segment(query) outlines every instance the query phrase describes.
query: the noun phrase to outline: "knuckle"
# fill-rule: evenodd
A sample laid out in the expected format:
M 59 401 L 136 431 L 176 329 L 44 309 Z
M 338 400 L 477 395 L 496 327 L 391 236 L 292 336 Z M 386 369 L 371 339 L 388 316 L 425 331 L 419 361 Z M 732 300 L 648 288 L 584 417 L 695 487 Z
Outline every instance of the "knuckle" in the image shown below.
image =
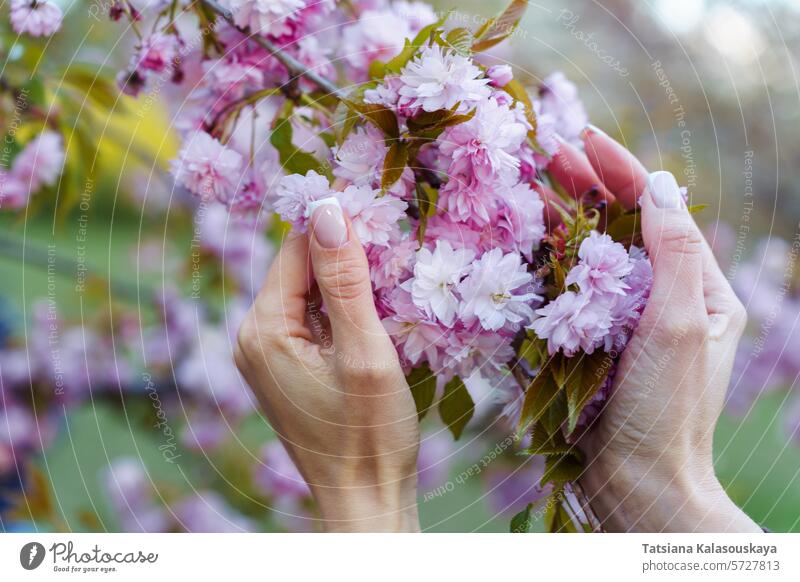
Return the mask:
M 348 368 L 347 375 L 350 381 L 362 387 L 369 388 L 383 384 L 387 379 L 388 375 L 385 369 L 375 366 L 364 365 L 366 366 L 352 366 Z
M 358 256 L 324 264 L 319 267 L 317 274 L 317 279 L 331 297 L 346 301 L 356 299 L 371 292 L 367 263 Z
M 664 329 L 667 334 L 674 339 L 694 345 L 702 344 L 707 338 L 709 334 L 709 324 L 706 317 L 697 316 L 688 318 L 671 318 L 664 323 Z
M 258 319 L 251 311 L 245 318 L 238 331 L 235 354 L 239 354 L 238 366 L 239 361 L 245 362 L 260 354 L 265 347 L 274 347 L 278 340 L 277 327 L 273 325 L 260 325 Z
M 671 224 L 662 231 L 659 243 L 672 251 L 687 255 L 700 255 L 703 248 L 703 242 L 702 237 L 696 227 L 690 223 Z

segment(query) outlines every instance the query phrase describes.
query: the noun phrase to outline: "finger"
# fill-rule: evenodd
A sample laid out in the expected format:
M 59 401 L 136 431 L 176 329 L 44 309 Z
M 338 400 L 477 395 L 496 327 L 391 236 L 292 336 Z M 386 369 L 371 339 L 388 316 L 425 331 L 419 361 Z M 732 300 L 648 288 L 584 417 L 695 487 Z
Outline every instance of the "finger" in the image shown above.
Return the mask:
M 345 350 L 348 355 L 370 353 L 378 337 L 382 348 L 386 333 L 375 309 L 367 258 L 363 247 L 344 216 L 336 198 L 331 197 L 313 204 L 311 210 L 311 233 L 310 247 L 313 272 L 327 311 L 331 326 L 334 347 Z
M 653 285 L 645 316 L 665 317 L 667 322 L 688 327 L 707 325 L 707 313 L 704 298 L 703 238 L 697 226 L 685 206 L 677 183 L 673 175 L 668 172 L 654 172 L 648 176 L 647 183 L 642 199 L 642 232 L 645 246 L 650 256 L 654 271 Z M 655 321 L 656 329 L 664 326 Z
M 562 223 L 562 217 L 558 209 L 559 208 L 566 212 L 566 206 L 557 193 L 548 187 L 536 181 L 532 188 L 539 193 L 541 199 L 544 204 L 544 217 L 548 233 Z
M 728 280 L 722 272 L 707 241 L 704 238 L 702 247 L 704 297 L 710 324 L 710 335 L 715 338 L 724 337 L 730 329 L 737 332 L 729 336 L 736 341 L 740 340 L 739 335 L 744 329 L 746 322 L 746 311 L 743 305 L 733 290 Z
M 588 192 L 593 192 L 598 199 L 610 203 L 614 200 L 613 196 L 603 184 L 585 155 L 574 146 L 559 138 L 560 145 L 559 150 L 553 157 L 548 166 L 548 170 L 555 180 L 573 197 L 577 199 Z
M 266 279 L 256 298 L 253 308 L 258 320 L 269 326 L 280 326 L 281 331 L 289 337 L 297 337 L 312 341 L 313 336 L 305 323 L 307 302 L 306 297 L 310 287 L 309 254 L 309 243 L 306 234 L 292 233 L 287 236 L 271 266 Z
M 635 208 L 639 197 L 645 188 L 648 173 L 642 163 L 623 146 L 600 130 L 590 125 L 582 133 L 586 155 L 595 172 L 606 187 L 622 205 L 629 209 Z

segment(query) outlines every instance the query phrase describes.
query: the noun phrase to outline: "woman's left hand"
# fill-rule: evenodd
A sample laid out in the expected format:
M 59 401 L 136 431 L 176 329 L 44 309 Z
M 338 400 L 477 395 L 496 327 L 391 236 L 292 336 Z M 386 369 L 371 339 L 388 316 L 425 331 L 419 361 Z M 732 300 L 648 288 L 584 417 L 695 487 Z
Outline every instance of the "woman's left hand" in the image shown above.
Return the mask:
M 317 208 L 311 218 L 311 234 L 292 234 L 284 243 L 253 306 L 240 330 L 236 361 L 270 421 L 307 482 L 317 502 L 326 529 L 344 531 L 411 531 L 419 529 L 416 500 L 416 462 L 419 444 L 417 412 L 396 351 L 379 318 L 374 305 L 367 260 L 363 248 L 338 205 L 330 204 Z M 327 314 L 320 311 L 323 300 Z

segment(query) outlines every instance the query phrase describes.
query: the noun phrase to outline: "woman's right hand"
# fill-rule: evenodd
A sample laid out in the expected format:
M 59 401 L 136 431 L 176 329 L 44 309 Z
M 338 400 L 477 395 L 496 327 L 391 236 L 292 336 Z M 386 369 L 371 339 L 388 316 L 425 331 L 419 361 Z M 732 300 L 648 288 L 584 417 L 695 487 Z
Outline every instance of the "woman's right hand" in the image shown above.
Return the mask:
M 586 155 L 564 143 L 550 168 L 562 183 L 567 175 L 575 183 L 594 183 L 602 195 L 629 208 L 641 203 L 642 236 L 655 271 L 651 294 L 639 324 L 620 359 L 609 401 L 581 445 L 587 456 L 587 466 L 580 482 L 606 529 L 616 531 L 761 531 L 727 496 L 714 474 L 712 451 L 714 430 L 724 403 L 736 349 L 746 321 L 745 311 L 719 268 L 708 245 L 688 211 L 674 177 L 666 172 L 647 173 L 642 164 L 618 143 L 592 126 L 583 131 Z

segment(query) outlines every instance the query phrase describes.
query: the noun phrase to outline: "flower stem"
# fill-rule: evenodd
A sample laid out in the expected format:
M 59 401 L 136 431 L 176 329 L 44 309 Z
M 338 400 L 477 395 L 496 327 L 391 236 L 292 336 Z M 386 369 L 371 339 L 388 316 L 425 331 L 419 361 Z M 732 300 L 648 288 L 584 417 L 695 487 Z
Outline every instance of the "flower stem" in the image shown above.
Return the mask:
M 229 23 L 233 27 L 266 50 L 287 68 L 291 75 L 304 77 L 328 93 L 342 98 L 342 91 L 332 82 L 314 71 L 310 70 L 298 60 L 277 47 L 273 42 L 258 34 L 253 34 L 247 29 L 237 26 L 234 22 L 232 14 L 229 10 L 223 7 L 215 0 L 202 0 L 203 3 Z

